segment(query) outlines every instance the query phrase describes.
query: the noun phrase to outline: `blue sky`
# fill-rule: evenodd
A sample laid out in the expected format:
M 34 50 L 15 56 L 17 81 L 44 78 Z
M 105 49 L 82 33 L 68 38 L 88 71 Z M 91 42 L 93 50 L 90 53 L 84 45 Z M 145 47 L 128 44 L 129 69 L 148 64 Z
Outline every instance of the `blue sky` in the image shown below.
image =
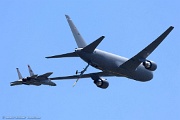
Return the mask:
M 157 120 L 161 119 L 166 120 L 176 120 L 180 119 L 180 78 L 179 80 L 180 66 L 179 61 L 180 57 L 179 53 L 180 49 L 179 44 L 180 22 L 180 10 L 179 6 L 180 2 L 177 0 L 156 0 L 146 1 L 140 0 L 136 1 L 112 0 L 111 2 L 102 0 L 85 0 L 87 1 L 78 0 L 74 1 L 72 0 L 0 0 L 0 34 L 1 45 L 0 49 L 1 53 L 1 79 L 0 84 L 1 92 L 0 96 L 1 100 L 0 119 L 4 117 L 16 117 L 20 116 L 29 117 L 38 117 L 44 120 L 54 120 L 58 119 L 67 120 L 73 119 L 100 120 L 123 120 L 127 119 L 148 120 Z M 79 58 L 45 59 L 46 56 L 64 53 L 73 51 L 77 47 L 72 34 L 65 18 L 65 13 L 70 16 L 88 44 L 105 34 L 105 39 L 97 48 L 130 58 L 141 50 L 155 39 L 171 25 L 175 27 L 174 29 L 165 40 L 148 58 L 154 61 L 158 64 L 158 68 L 154 73 L 154 77 L 151 81 L 143 83 L 127 79 L 128 78 L 110 77 L 108 79 L 110 85 L 107 90 L 100 89 L 96 87 L 91 79 L 81 79 L 73 89 L 72 85 L 76 80 L 56 81 L 57 87 L 43 86 L 17 86 L 11 87 L 9 83 L 18 79 L 15 67 L 18 67 L 24 77 L 29 76 L 27 66 L 29 63 L 36 74 L 41 74 L 51 71 L 55 73 L 50 77 L 70 75 L 75 74 L 75 70 L 81 70 L 87 65 Z M 98 71 L 90 66 L 86 73 Z

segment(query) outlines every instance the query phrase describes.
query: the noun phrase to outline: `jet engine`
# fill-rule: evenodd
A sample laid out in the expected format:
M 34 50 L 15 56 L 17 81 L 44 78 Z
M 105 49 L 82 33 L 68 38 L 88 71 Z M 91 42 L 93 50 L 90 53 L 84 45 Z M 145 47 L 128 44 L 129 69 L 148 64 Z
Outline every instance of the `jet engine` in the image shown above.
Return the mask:
M 157 64 L 156 63 L 152 61 L 146 60 L 147 61 L 143 62 L 143 66 L 147 69 L 151 71 L 155 71 L 157 68 Z
M 94 80 L 94 84 L 95 83 L 97 87 L 104 89 L 105 89 L 109 86 L 109 82 L 107 80 L 100 78 L 98 80 Z

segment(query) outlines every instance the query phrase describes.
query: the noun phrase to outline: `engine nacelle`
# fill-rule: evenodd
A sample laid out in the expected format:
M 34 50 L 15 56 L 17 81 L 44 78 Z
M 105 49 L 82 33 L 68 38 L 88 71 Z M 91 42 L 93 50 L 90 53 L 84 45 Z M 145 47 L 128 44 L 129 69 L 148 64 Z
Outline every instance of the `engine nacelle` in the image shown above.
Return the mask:
M 105 89 L 109 86 L 109 82 L 107 80 L 100 78 L 98 80 L 94 80 L 94 84 L 95 83 L 97 87 L 104 89 Z
M 151 71 L 155 71 L 157 68 L 157 64 L 156 63 L 152 61 L 146 60 L 147 61 L 143 62 L 143 66 L 147 69 Z

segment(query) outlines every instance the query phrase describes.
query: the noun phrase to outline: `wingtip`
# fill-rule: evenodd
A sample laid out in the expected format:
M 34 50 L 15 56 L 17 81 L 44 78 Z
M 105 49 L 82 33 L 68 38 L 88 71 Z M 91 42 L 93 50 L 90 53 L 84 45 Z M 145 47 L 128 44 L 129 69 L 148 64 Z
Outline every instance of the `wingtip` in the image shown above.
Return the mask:
M 51 57 L 46 57 L 44 58 L 49 59 Z
M 11 81 L 10 86 L 13 86 L 13 82 L 12 83 Z
M 53 72 L 48 72 L 51 74 L 53 74 Z
M 174 26 L 170 26 L 167 30 L 167 31 L 171 32 L 174 28 Z
M 174 29 L 174 26 L 170 26 L 171 29 Z
M 65 14 L 66 19 L 70 19 L 69 15 Z

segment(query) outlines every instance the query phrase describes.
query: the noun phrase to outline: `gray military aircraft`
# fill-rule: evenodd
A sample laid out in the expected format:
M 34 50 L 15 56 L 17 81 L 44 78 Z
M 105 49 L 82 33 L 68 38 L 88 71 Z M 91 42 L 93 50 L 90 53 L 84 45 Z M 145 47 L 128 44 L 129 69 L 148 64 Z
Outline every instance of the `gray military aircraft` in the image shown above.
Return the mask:
M 73 86 L 75 86 L 75 85 L 80 78 L 92 78 L 92 79 L 97 87 L 105 89 L 109 86 L 109 84 L 107 80 L 101 77 L 117 76 L 115 77 L 126 77 L 135 80 L 143 82 L 151 80 L 153 77 L 153 72 L 151 71 L 155 71 L 157 67 L 156 63 L 152 61 L 147 59 L 147 58 L 157 47 L 166 37 L 173 29 L 175 27 L 171 26 L 155 40 L 141 51 L 131 58 L 130 59 L 123 57 L 110 53 L 97 49 L 96 48 L 105 37 L 103 36 L 102 36 L 93 42 L 88 45 L 85 42 L 78 30 L 75 26 L 71 19 L 68 15 L 65 15 L 66 17 L 74 37 L 78 46 L 79 47 L 75 49 L 75 52 L 72 52 L 64 54 L 46 57 L 47 58 L 52 58 L 73 57 L 79 57 L 87 63 L 87 66 L 80 72 L 76 71 L 76 75 L 62 77 L 58 77 L 50 78 L 52 80 L 73 79 L 77 79 Z M 87 69 L 90 65 L 100 70 L 102 70 L 102 72 L 98 72 L 94 73 L 84 74 Z
M 23 78 L 18 68 L 16 68 L 17 70 L 18 75 L 19 79 L 20 80 L 15 81 L 10 83 L 11 86 L 20 85 L 24 84 L 25 85 L 33 85 L 40 86 L 41 84 L 46 85 L 55 86 L 57 85 L 48 78 L 52 73 L 53 72 L 49 72 L 42 75 L 37 75 L 36 73 L 36 76 L 29 65 L 28 64 L 29 74 L 30 72 L 30 77 Z

